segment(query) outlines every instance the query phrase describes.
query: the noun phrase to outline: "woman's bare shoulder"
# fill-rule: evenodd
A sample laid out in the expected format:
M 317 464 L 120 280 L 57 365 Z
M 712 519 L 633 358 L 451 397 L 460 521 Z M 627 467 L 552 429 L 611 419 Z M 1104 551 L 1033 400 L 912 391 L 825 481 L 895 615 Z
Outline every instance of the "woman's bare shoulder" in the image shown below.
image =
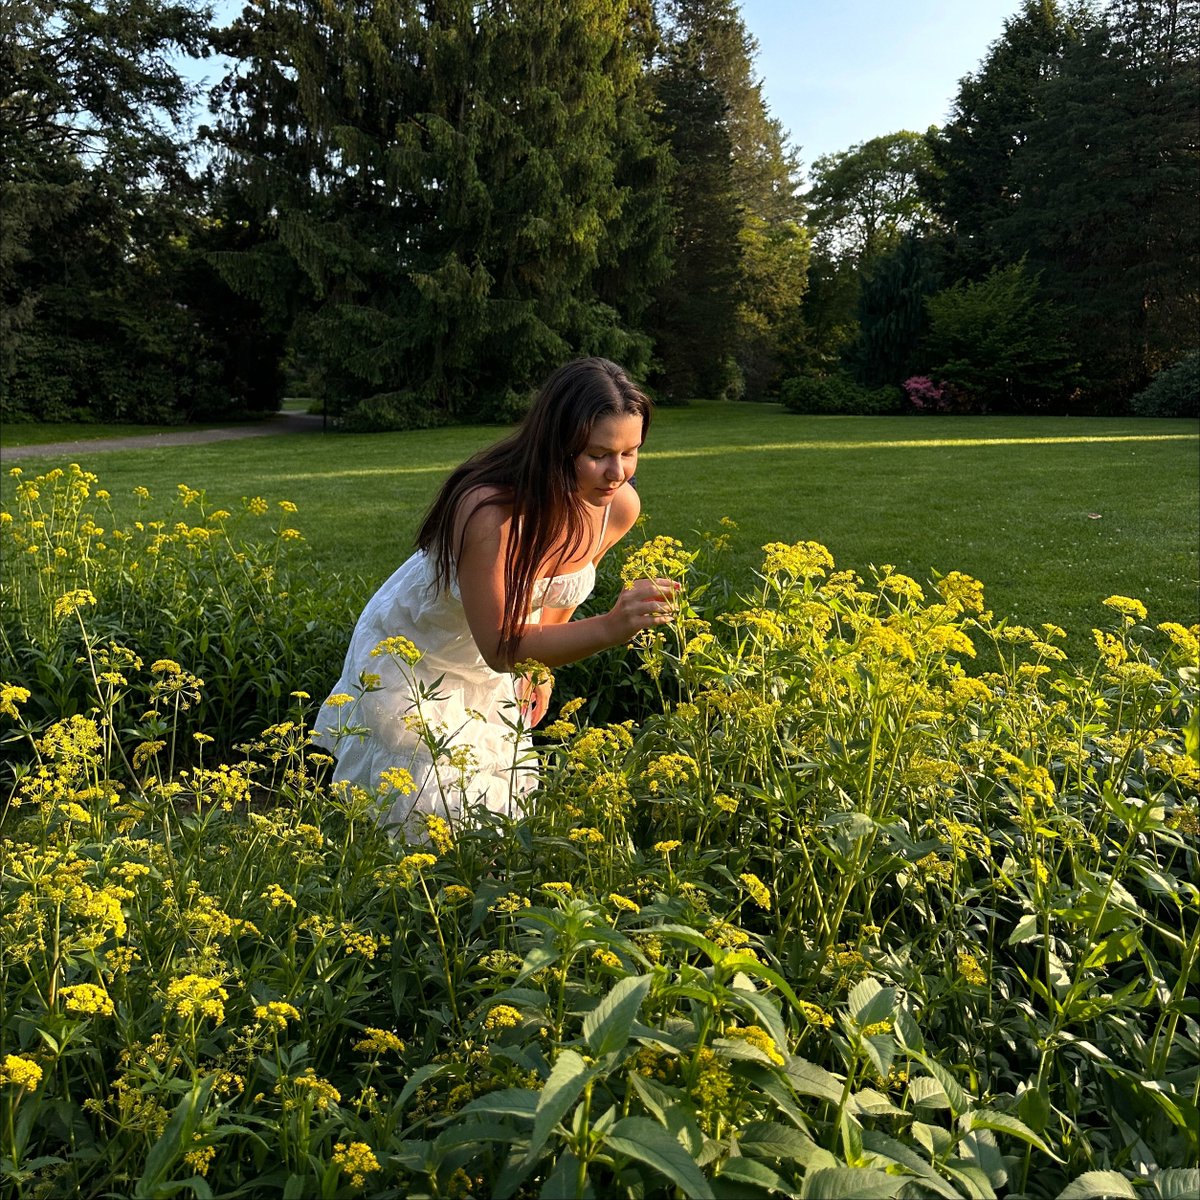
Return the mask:
M 470 489 L 463 494 L 457 506 L 455 517 L 456 540 L 460 540 L 469 532 L 472 539 L 494 537 L 504 531 L 511 519 L 511 497 L 507 489 L 492 485 L 480 485 Z

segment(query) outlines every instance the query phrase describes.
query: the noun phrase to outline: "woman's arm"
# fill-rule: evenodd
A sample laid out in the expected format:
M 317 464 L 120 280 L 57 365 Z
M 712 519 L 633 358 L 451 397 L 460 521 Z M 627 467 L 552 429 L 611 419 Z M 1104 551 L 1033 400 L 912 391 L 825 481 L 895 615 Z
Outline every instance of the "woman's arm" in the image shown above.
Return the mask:
M 554 669 L 630 640 L 640 630 L 670 620 L 670 604 L 676 585 L 668 580 L 641 580 L 622 592 L 610 612 L 565 623 L 551 622 L 526 626 L 511 662 L 501 658 L 499 648 L 504 606 L 504 560 L 513 531 L 511 513 L 506 507 L 492 505 L 476 508 L 465 520 L 457 566 L 459 588 L 471 634 L 484 659 L 493 670 L 510 671 L 514 663 L 532 658 Z M 635 490 L 624 487 L 615 499 L 602 554 L 632 526 L 640 507 Z

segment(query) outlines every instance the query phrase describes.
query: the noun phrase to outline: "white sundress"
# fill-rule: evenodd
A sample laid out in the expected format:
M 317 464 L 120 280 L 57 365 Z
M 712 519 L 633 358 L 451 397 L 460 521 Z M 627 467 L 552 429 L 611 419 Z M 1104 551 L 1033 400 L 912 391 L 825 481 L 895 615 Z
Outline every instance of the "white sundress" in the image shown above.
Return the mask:
M 380 788 L 382 772 L 393 767 L 410 771 L 417 789 L 406 796 L 390 791 L 391 805 L 382 817 L 385 826 L 405 825 L 415 814 L 434 813 L 454 821 L 467 806 L 481 803 L 493 812 L 515 815 L 519 800 L 537 784 L 535 757 L 529 737 L 514 730 L 518 714 L 514 675 L 492 671 L 481 655 L 469 629 L 456 577 L 447 592 L 438 590 L 434 561 L 420 550 L 395 571 L 368 602 L 356 624 L 341 675 L 330 697 L 351 696 L 352 701 L 323 705 L 315 721 L 313 742 L 337 756 L 334 778 L 373 792 Z M 542 609 L 574 608 L 589 597 L 595 585 L 595 567 L 590 561 L 578 570 L 535 581 L 528 623 L 539 624 Z M 396 663 L 390 656 L 370 653 L 384 639 L 398 635 L 409 639 L 423 654 L 414 667 Z M 420 718 L 444 740 L 445 750 L 436 761 L 424 739 L 405 720 L 418 714 L 413 682 L 436 698 L 420 698 Z M 373 690 L 363 690 L 363 673 L 380 677 Z M 465 750 L 463 767 L 449 761 L 450 751 Z M 609 515 L 606 507 L 597 544 L 602 546 Z

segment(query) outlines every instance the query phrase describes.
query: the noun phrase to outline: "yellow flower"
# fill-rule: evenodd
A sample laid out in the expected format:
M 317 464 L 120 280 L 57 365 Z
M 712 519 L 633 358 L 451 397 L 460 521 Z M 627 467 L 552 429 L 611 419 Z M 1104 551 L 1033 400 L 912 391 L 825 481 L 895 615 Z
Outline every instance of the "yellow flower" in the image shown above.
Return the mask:
M 432 812 L 423 817 L 426 832 L 430 840 L 440 854 L 445 854 L 452 850 L 454 845 L 453 833 L 450 824 L 442 817 Z
M 640 912 L 640 906 L 633 901 L 617 893 L 610 893 L 608 898 L 614 907 L 622 911 L 634 913 Z
M 60 992 L 68 1012 L 84 1015 L 111 1016 L 115 1012 L 112 1001 L 104 989 L 94 984 L 83 983 L 63 987 Z
M 179 663 L 169 659 L 162 659 L 154 662 L 150 669 L 152 674 L 161 674 L 171 676 L 176 676 L 182 673 L 182 668 Z
M 653 849 L 657 853 L 666 855 L 681 847 L 682 843 L 678 840 L 664 840 L 654 844 Z
M 183 1159 L 186 1165 L 199 1175 L 205 1176 L 216 1154 L 216 1146 L 209 1145 L 195 1148 L 185 1153 Z M 194 1140 L 199 1141 L 201 1134 L 193 1134 Z
M 725 1038 L 745 1041 L 749 1045 L 760 1051 L 775 1065 L 782 1066 L 785 1061 L 774 1040 L 767 1031 L 756 1025 L 752 1025 L 744 1028 L 735 1028 L 728 1030 L 723 1034 Z
M 1147 616 L 1147 610 L 1144 604 L 1140 600 L 1119 595 L 1112 595 L 1104 600 L 1103 604 L 1131 620 L 1145 620 Z
M 422 657 L 422 652 L 408 639 L 398 635 L 382 639 L 370 652 L 372 657 L 389 656 L 401 660 L 410 665 L 414 664 Z
M 834 566 L 834 560 L 827 548 L 814 541 L 803 541 L 790 545 L 774 541 L 762 547 L 766 555 L 763 567 L 763 574 L 786 574 L 801 578 L 818 577 L 824 576 L 826 571 Z
M 936 586 L 945 603 L 955 612 L 969 611 L 978 614 L 982 613 L 984 601 L 982 583 L 958 571 L 952 571 L 938 580 Z
M 381 771 L 379 779 L 379 789 L 382 794 L 391 791 L 395 791 L 402 795 L 411 794 L 416 788 L 412 775 L 407 769 L 396 767 L 390 767 Z
M 335 1146 L 332 1162 L 348 1175 L 352 1186 L 363 1187 L 366 1175 L 379 1170 L 379 1162 L 371 1149 L 366 1143 L 360 1142 L 345 1143 L 339 1142 Z
M 450 903 L 461 903 L 472 898 L 473 893 L 467 887 L 457 884 L 452 884 L 446 886 L 443 890 L 443 896 Z
M 260 896 L 269 902 L 272 908 L 279 908 L 285 905 L 294 909 L 297 901 L 277 883 L 272 882 Z
M 556 882 L 549 882 L 542 885 L 544 889 L 558 894 L 567 895 L 571 895 L 574 890 L 573 885 L 569 882 L 560 881 Z
M 336 693 L 326 698 L 325 704 L 330 707 L 338 708 L 344 706 L 353 702 L 354 698 L 352 695 L 345 693 Z
M 286 513 L 293 514 L 297 512 L 298 508 L 296 504 L 289 500 L 279 500 L 277 503 L 279 508 Z
M 95 595 L 89 589 L 75 589 L 64 594 L 56 600 L 53 610 L 55 616 L 60 618 L 72 615 L 85 605 L 95 606 L 97 602 Z
M 328 1111 L 331 1106 L 341 1102 L 341 1094 L 331 1083 L 317 1076 L 313 1068 L 306 1068 L 302 1074 L 291 1078 L 290 1083 L 300 1089 L 311 1093 L 315 1107 L 322 1112 Z M 280 1085 L 276 1085 L 276 1091 L 280 1090 Z
M 268 510 L 268 503 L 262 498 L 257 496 L 249 499 L 243 497 L 243 502 L 250 513 L 255 516 L 263 516 Z
M 986 975 L 980 966 L 974 954 L 966 951 L 959 951 L 957 955 L 957 963 L 958 973 L 969 983 L 976 986 L 984 986 L 987 981 Z
M 511 1028 L 515 1028 L 521 1024 L 522 1018 L 520 1011 L 509 1005 L 501 1004 L 493 1007 L 489 1012 L 484 1022 L 484 1029 L 499 1030 Z
M 821 1028 L 832 1028 L 835 1024 L 833 1017 L 817 1004 L 801 1001 L 800 1005 L 802 1014 L 810 1026 Z
M 21 1089 L 35 1089 L 43 1077 L 42 1069 L 34 1060 L 20 1055 L 6 1054 L 0 1064 L 0 1084 L 12 1084 Z
M 402 1053 L 406 1048 L 405 1042 L 394 1033 L 373 1027 L 367 1027 L 364 1031 L 367 1036 L 358 1042 L 354 1044 L 354 1049 L 363 1052 L 377 1054 L 389 1052 Z
M 601 844 L 604 840 L 603 834 L 597 829 L 593 827 L 581 827 L 569 831 L 568 836 L 569 839 L 576 842 L 583 842 L 589 844 Z
M 219 1024 L 225 1017 L 224 1003 L 228 998 L 228 992 L 217 979 L 196 974 L 189 974 L 170 983 L 167 988 L 166 997 L 167 1006 L 181 1017 L 209 1017 Z
M 290 1003 L 275 1001 L 254 1007 L 254 1015 L 257 1020 L 277 1030 L 285 1030 L 289 1020 L 300 1021 L 300 1012 Z
M 620 958 L 612 951 L 606 948 L 598 948 L 593 951 L 592 958 L 607 967 L 614 970 L 618 970 L 622 969 L 622 965 Z
M 765 911 L 771 911 L 771 895 L 769 890 L 754 873 L 742 873 L 739 878 L 756 904 Z
M 8 716 L 15 720 L 19 718 L 19 713 L 16 705 L 27 702 L 30 696 L 30 691 L 26 688 L 3 682 L 0 686 L 0 714 Z

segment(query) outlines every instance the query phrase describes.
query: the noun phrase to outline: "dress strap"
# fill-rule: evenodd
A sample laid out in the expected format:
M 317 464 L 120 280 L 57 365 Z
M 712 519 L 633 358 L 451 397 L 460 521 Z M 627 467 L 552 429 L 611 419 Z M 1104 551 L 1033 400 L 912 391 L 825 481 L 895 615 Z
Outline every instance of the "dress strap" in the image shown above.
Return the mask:
M 602 548 L 611 510 L 611 504 L 604 507 L 601 527 L 595 548 L 595 554 Z

